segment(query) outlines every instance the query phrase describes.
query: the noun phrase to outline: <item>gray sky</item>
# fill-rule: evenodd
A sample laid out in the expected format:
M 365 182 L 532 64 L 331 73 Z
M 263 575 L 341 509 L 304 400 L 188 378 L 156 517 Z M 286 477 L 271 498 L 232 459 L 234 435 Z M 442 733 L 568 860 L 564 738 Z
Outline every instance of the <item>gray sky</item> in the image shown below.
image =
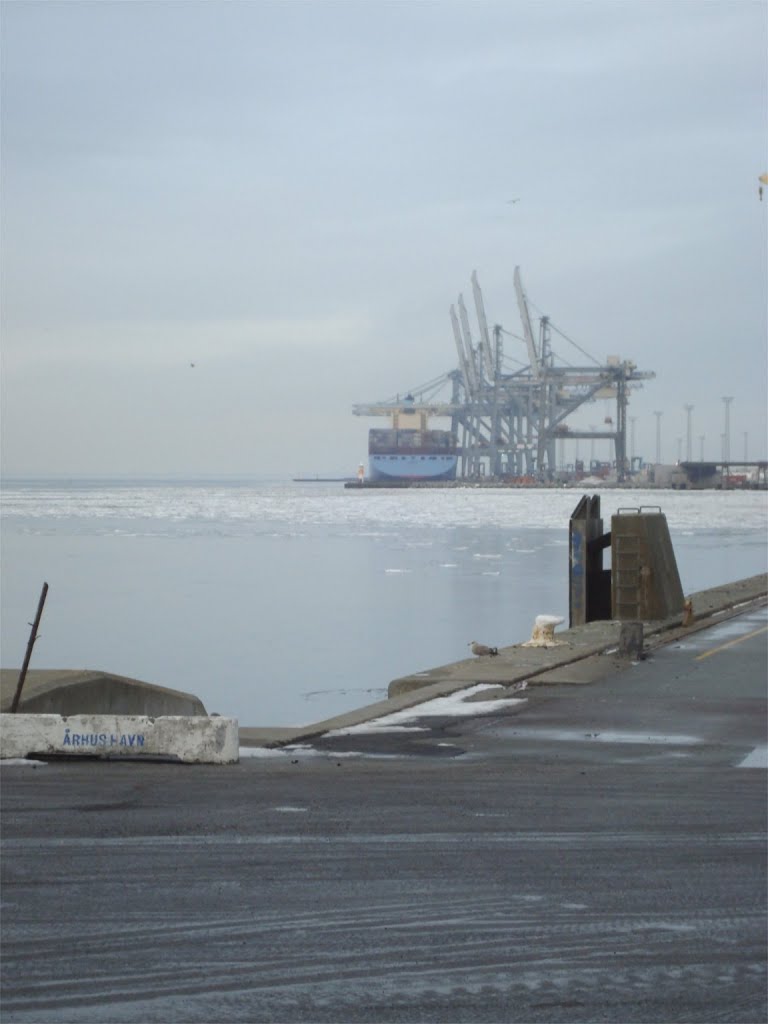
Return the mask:
M 662 459 L 673 462 L 686 432 L 685 403 L 693 403 L 693 456 L 720 457 L 725 395 L 731 395 L 731 455 L 742 457 L 747 431 L 750 458 L 766 457 L 766 198 L 758 202 L 758 176 L 766 171 L 767 14 L 764 0 L 672 0 L 389 3 L 5 2 L 2 6 L 2 456 L 5 475 L 131 475 L 352 473 L 365 457 L 368 427 L 384 424 L 351 416 L 351 405 L 403 392 L 456 367 L 448 308 L 477 268 L 490 321 L 521 334 L 511 275 L 519 263 L 531 302 L 596 359 L 615 353 L 658 375 L 632 397 L 637 453 L 655 459 L 655 410 L 662 410 Z M 605 402 L 583 410 L 576 423 L 602 423 Z M 554 348 L 572 363 L 584 360 L 556 336 Z M 505 353 L 524 358 L 524 345 L 507 338 Z

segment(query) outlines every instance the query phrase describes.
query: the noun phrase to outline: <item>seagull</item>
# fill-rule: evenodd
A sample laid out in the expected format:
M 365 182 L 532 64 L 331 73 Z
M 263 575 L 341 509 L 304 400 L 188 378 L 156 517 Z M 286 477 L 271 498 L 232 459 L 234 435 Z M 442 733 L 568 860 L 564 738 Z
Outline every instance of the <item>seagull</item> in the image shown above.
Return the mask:
M 479 656 L 498 656 L 498 648 L 494 647 L 490 647 L 479 643 L 476 641 L 471 641 L 469 644 L 474 655 Z
M 520 201 L 520 197 L 512 199 L 506 201 L 507 204 L 514 204 Z
M 190 362 L 190 364 L 189 364 L 191 368 L 195 368 L 196 364 L 194 362 Z

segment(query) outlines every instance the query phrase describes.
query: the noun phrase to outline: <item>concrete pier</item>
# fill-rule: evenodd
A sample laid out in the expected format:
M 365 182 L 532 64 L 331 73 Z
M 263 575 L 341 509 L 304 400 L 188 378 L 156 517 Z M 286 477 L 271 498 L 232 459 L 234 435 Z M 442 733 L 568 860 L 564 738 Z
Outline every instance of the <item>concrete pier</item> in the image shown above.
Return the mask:
M 555 647 L 526 646 L 527 638 L 500 649 L 497 657 L 474 657 L 413 673 L 390 682 L 387 699 L 305 726 L 268 727 L 239 725 L 239 743 L 246 747 L 276 747 L 305 742 L 333 730 L 343 729 L 414 707 L 433 698 L 449 696 L 480 683 L 498 686 L 500 696 L 523 681 L 533 688 L 566 681 L 587 682 L 628 665 L 621 651 L 621 621 L 599 620 L 555 632 Z M 173 716 L 181 742 L 173 746 L 172 755 L 184 761 L 196 715 L 208 722 L 202 702 L 192 695 L 102 672 L 66 670 L 37 670 L 29 673 L 20 710 L 37 718 L 73 715 Z M 768 575 L 761 574 L 690 595 L 694 616 L 690 626 L 683 626 L 683 613 L 643 624 L 644 649 L 648 651 L 679 636 L 707 627 L 738 610 L 768 599 Z M 3 696 L 2 709 L 8 709 L 18 673 L 8 669 L 2 671 Z M 51 750 L 64 736 L 62 722 L 50 731 Z M 89 730 L 97 735 L 115 730 L 99 729 Z M 183 722 L 188 715 L 192 724 Z
M 241 726 L 240 734 L 242 746 L 275 746 L 303 742 L 332 730 L 342 729 L 413 707 L 431 699 L 450 695 L 479 683 L 493 684 L 506 689 L 523 682 L 533 686 L 548 684 L 556 671 L 559 682 L 565 673 L 586 680 L 627 665 L 619 653 L 622 623 L 616 621 L 603 620 L 556 632 L 557 647 L 525 647 L 525 641 L 499 649 L 497 657 L 476 657 L 417 672 L 394 680 L 389 684 L 388 699 L 303 727 L 285 728 Z M 684 628 L 682 613 L 644 624 L 644 648 L 648 650 L 711 625 L 751 605 L 764 602 L 768 597 L 768 573 L 692 594 L 693 623 Z
M 1 932 L 3 1024 L 144 1024 L 158 1022 L 254 1024 L 357 1024 L 505 1022 L 509 1024 L 575 1024 L 579 1022 L 762 1024 L 768 1017 L 766 1001 L 766 635 L 768 615 L 758 584 L 710 596 L 710 613 L 684 633 L 679 625 L 645 638 L 651 656 L 612 671 L 606 652 L 548 669 L 525 702 L 459 718 L 418 718 L 418 731 L 318 736 L 312 743 L 242 758 L 235 766 L 93 763 L 81 760 L 4 766 L 0 769 L 3 927 Z M 559 648 L 520 651 L 550 662 Z M 586 669 L 591 665 L 608 669 L 597 683 Z M 424 691 L 414 690 L 395 700 L 420 700 Z

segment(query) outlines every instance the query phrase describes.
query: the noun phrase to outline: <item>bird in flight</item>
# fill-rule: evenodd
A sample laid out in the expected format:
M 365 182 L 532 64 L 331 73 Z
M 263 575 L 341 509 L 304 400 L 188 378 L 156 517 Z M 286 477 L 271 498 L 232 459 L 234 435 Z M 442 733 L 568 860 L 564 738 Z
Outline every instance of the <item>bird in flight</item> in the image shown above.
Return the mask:
M 498 648 L 494 647 L 490 647 L 479 643 L 477 641 L 473 641 L 468 645 L 471 647 L 472 653 L 478 656 L 498 656 Z
M 191 368 L 195 368 L 196 364 L 194 362 L 190 362 L 190 364 L 189 364 Z
M 512 199 L 506 201 L 507 204 L 514 204 L 520 201 L 520 197 Z

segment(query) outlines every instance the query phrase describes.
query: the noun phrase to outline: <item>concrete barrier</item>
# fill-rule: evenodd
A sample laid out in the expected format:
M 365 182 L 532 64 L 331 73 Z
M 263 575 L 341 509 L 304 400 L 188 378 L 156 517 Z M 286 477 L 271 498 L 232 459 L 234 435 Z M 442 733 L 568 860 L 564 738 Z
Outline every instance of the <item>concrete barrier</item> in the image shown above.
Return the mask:
M 239 759 L 239 733 L 237 720 L 223 717 L 79 715 L 17 714 L 0 714 L 0 759 L 53 756 L 92 757 L 107 759 L 165 759 L 189 763 L 236 763 Z
M 53 714 L 69 716 L 78 714 L 132 716 L 205 716 L 207 712 L 201 701 L 193 695 L 184 692 L 99 670 L 77 670 L 33 669 L 27 675 L 17 712 L 33 714 Z M 0 712 L 10 711 L 19 676 L 19 669 L 0 669 Z

